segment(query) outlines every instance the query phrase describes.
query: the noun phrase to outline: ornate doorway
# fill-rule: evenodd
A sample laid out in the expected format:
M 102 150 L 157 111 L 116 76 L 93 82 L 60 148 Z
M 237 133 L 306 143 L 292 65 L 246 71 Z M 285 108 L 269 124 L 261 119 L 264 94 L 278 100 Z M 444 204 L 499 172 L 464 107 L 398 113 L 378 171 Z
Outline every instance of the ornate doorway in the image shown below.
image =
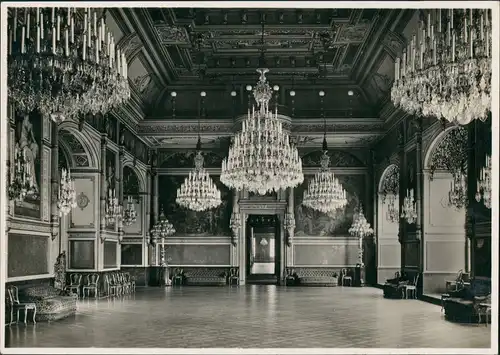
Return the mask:
M 280 232 L 278 215 L 250 215 L 247 220 L 246 227 L 247 231 L 246 236 L 246 254 L 247 258 L 246 277 L 249 283 L 270 284 L 274 284 L 278 283 L 280 270 L 280 244 L 275 242 L 280 240 L 279 235 Z

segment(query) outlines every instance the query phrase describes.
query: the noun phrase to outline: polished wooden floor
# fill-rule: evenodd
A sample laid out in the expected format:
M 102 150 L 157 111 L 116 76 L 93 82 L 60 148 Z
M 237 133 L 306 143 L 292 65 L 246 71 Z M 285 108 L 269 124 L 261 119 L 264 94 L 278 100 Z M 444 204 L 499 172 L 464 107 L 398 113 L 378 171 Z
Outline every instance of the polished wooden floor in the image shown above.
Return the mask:
M 381 290 L 367 287 L 363 288 L 336 287 L 332 288 L 300 288 L 251 285 L 236 287 L 191 287 L 138 289 L 135 295 L 114 299 L 90 300 L 80 301 L 78 315 L 57 322 L 6 326 L 6 347 L 137 347 L 178 348 L 182 347 L 299 348 L 303 347 L 364 348 L 489 348 L 491 326 L 454 324 L 445 320 L 438 306 L 416 300 L 388 300 L 383 298 Z

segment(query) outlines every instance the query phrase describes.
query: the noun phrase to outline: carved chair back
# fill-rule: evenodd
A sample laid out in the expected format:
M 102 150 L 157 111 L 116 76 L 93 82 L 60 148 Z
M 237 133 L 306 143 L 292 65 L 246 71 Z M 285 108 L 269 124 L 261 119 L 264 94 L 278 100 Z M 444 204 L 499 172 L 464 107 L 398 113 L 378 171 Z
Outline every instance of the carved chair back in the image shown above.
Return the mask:
M 341 273 L 342 277 L 347 277 L 345 276 L 349 277 L 347 268 L 342 268 Z
M 395 279 L 399 279 L 401 275 L 399 271 L 396 271 L 395 274 Z
M 126 272 L 128 273 L 124 273 L 124 281 L 128 283 L 132 280 L 131 279 L 130 273 Z
M 109 274 L 111 275 L 112 284 L 115 285 L 119 285 L 119 279 L 117 274 L 113 272 L 113 273 Z
M 230 271 L 230 277 L 238 277 L 239 275 L 239 270 L 236 268 L 231 268 Z
M 82 274 L 77 273 L 74 273 L 70 274 L 70 286 L 79 286 L 81 282 L 82 278 Z
M 87 286 L 95 286 L 95 288 L 98 284 L 99 278 L 99 274 L 93 273 L 88 275 L 87 276 Z
M 7 292 L 9 296 L 11 303 L 15 305 L 16 304 L 20 304 L 18 290 L 19 289 L 15 286 L 10 286 L 7 288 Z
M 416 287 L 418 284 L 419 277 L 419 273 L 417 273 L 414 279 L 414 281 L 413 285 Z
M 6 288 L 5 296 L 5 300 L 6 304 L 8 307 L 12 307 L 14 303 L 10 290 L 10 287 Z

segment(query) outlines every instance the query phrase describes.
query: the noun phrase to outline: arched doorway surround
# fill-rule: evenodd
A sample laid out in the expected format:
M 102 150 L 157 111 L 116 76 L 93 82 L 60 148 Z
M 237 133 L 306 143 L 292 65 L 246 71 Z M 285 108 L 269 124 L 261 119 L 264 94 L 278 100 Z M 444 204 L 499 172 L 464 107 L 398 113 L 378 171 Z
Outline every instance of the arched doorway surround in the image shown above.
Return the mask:
M 446 129 L 435 136 L 425 153 L 424 170 L 423 203 L 424 203 L 423 228 L 424 233 L 423 244 L 423 294 L 430 294 L 440 293 L 445 290 L 446 280 L 453 280 L 459 270 L 468 271 L 469 259 L 469 249 L 465 232 L 465 224 L 467 203 L 464 198 L 460 198 L 462 194 L 467 195 L 466 189 L 467 183 L 466 173 L 467 169 L 467 128 L 460 126 L 455 126 Z M 450 195 L 451 190 L 456 193 Z
M 67 252 L 67 268 L 69 272 L 73 269 L 84 270 L 95 270 L 97 266 L 96 261 L 100 260 L 99 255 L 99 243 L 96 243 L 96 234 L 99 228 L 99 209 L 100 205 L 99 194 L 99 154 L 97 150 L 99 146 L 98 142 L 85 131 L 79 131 L 77 123 L 66 120 L 59 125 L 58 142 L 60 152 L 59 156 L 64 158 L 73 178 L 77 199 L 77 206 L 68 215 L 61 218 L 60 223 L 60 240 L 57 247 Z
M 398 164 L 389 164 L 382 174 L 378 184 L 377 213 L 377 283 L 382 284 L 387 279 L 394 277 L 395 272 L 401 270 L 401 245 L 398 239 L 399 221 L 399 180 L 400 170 Z

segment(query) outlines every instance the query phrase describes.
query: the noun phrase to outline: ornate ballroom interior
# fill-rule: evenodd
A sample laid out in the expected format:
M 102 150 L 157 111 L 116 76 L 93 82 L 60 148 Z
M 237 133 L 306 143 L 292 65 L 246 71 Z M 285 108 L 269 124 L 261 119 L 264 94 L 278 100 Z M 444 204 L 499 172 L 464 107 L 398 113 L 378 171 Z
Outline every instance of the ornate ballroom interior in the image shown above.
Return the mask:
M 6 160 L 5 215 L 3 272 L 5 353 L 17 348 L 225 348 L 480 348 L 485 351 L 496 346 L 497 300 L 491 291 L 496 260 L 493 256 L 492 214 L 498 206 L 492 200 L 493 130 L 499 127 L 492 111 L 492 72 L 493 52 L 492 28 L 498 18 L 498 3 L 488 9 L 330 8 L 194 8 L 172 7 L 49 8 L 1 6 L 7 20 L 7 107 L 2 113 L 3 161 Z

